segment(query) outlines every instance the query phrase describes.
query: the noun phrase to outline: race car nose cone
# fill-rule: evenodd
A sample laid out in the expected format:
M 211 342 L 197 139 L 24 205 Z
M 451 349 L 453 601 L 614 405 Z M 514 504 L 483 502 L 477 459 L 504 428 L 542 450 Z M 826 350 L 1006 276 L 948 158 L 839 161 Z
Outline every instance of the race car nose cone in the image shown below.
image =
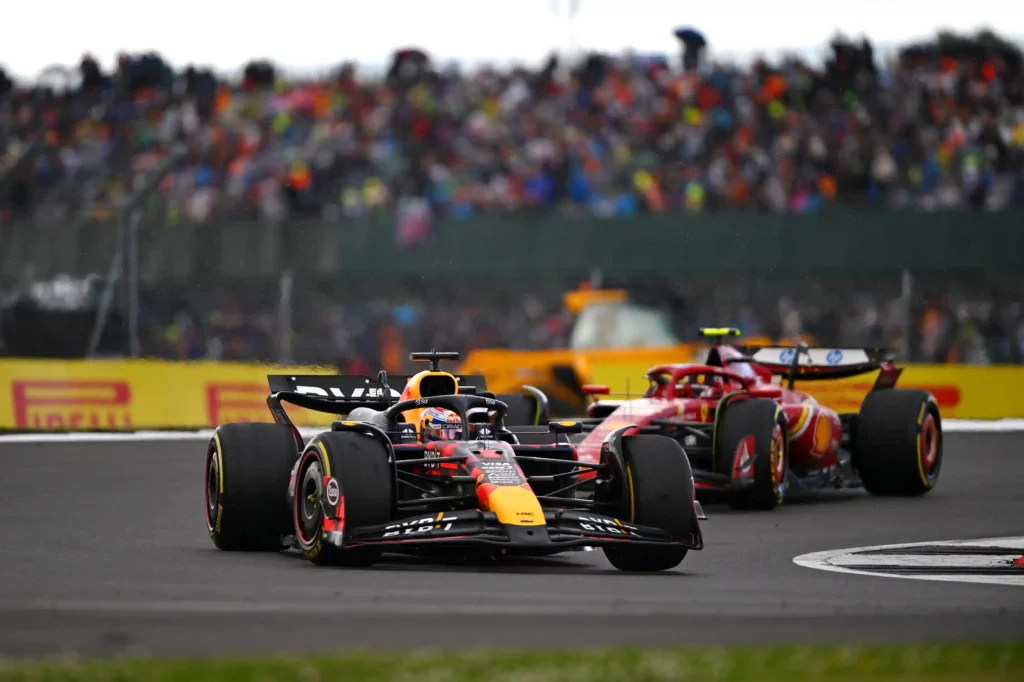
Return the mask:
M 550 541 L 546 526 L 531 527 L 519 526 L 507 526 L 506 529 L 510 542 L 518 544 L 533 544 L 540 545 L 549 543 Z

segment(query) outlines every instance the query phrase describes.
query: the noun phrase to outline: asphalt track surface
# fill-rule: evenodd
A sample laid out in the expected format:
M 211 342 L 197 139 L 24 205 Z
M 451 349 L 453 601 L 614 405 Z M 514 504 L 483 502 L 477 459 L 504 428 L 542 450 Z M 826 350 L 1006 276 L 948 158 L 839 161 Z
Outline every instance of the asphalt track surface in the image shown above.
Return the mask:
M 858 491 L 833 492 L 768 513 L 742 513 L 706 504 L 705 551 L 691 553 L 674 573 L 630 576 L 613 570 L 600 552 L 582 552 L 496 567 L 437 566 L 410 559 L 390 559 L 369 570 L 317 568 L 296 554 L 239 554 L 216 551 L 205 533 L 202 490 L 204 442 L 37 444 L 0 442 L 0 656 L 80 655 L 189 655 L 295 652 L 371 648 L 640 644 L 703 644 L 796 642 L 861 643 L 904 641 L 1003 640 L 1024 637 L 1024 591 L 1018 587 L 929 582 L 822 572 L 798 566 L 791 559 L 806 552 L 888 543 L 1024 535 L 1024 450 L 1019 433 L 947 434 L 944 469 L 938 488 L 919 499 L 877 499 Z

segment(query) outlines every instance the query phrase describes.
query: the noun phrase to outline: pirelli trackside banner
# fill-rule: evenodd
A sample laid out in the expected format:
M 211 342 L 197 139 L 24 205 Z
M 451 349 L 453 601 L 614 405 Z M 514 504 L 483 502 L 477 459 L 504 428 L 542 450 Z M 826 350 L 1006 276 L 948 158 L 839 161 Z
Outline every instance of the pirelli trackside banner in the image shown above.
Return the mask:
M 943 416 L 948 418 L 975 419 L 1024 418 L 1024 367 L 1014 366 L 906 365 L 897 386 L 927 389 L 937 398 Z M 876 379 L 877 371 L 848 379 L 796 382 L 796 388 L 813 396 L 821 403 L 841 412 L 856 412 Z M 649 364 L 624 361 L 620 362 L 593 362 L 591 368 L 593 373 L 591 379 L 594 383 L 608 385 L 612 393 L 638 395 L 647 388 L 645 377 Z
M 168 362 L 145 360 L 115 360 L 79 361 L 2 359 L 0 363 L 0 429 L 57 430 L 204 428 L 235 421 L 273 421 L 265 401 L 269 391 L 266 374 L 335 374 L 334 370 L 305 367 L 284 367 L 206 362 Z M 329 426 L 332 416 L 288 406 L 288 412 L 299 426 Z
M 207 428 L 233 421 L 272 421 L 265 399 L 268 393 L 266 374 L 335 374 L 331 369 L 203 362 L 185 363 L 139 360 L 70 361 L 4 359 L 0 361 L 0 429 L 57 430 Z M 944 417 L 967 419 L 1024 418 L 1024 367 L 979 367 L 945 365 L 907 365 L 898 385 L 927 389 L 936 396 Z M 815 396 L 820 402 L 842 412 L 856 412 L 875 378 L 875 372 L 859 377 L 835 381 L 799 382 L 797 387 Z M 590 382 L 609 385 L 613 393 L 639 395 L 646 387 L 644 376 L 650 362 L 622 361 L 592 362 Z M 287 406 L 289 414 L 300 426 L 329 426 L 332 416 Z

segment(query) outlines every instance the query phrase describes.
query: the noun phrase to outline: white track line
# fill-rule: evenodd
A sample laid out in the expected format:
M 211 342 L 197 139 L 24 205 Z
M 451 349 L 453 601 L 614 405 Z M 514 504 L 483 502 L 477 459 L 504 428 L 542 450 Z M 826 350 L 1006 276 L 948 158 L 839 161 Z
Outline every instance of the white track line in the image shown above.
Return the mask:
M 942 419 L 942 431 L 951 432 L 1015 432 L 1024 431 L 1024 419 L 1016 418 L 990 420 Z
M 826 571 L 875 577 L 930 581 L 1001 585 L 1024 586 L 1024 571 L 1019 575 L 985 575 L 960 573 L 957 569 L 974 568 L 986 568 L 1006 564 L 1008 555 L 979 555 L 969 556 L 950 554 L 915 554 L 914 549 L 918 547 L 969 547 L 973 548 L 998 547 L 1017 549 L 1024 555 L 1024 537 L 1015 536 L 1011 537 L 967 540 L 920 542 L 839 549 L 805 554 L 794 558 L 793 562 L 803 567 Z M 948 569 L 948 573 L 910 574 L 870 570 L 877 565 L 911 568 L 930 567 L 943 570 Z M 867 555 L 863 553 L 884 549 L 889 550 L 901 549 L 901 554 Z
M 212 429 L 191 431 L 143 431 L 119 433 L 113 432 L 32 433 L 16 433 L 0 434 L 0 443 L 77 443 L 100 442 L 151 441 L 201 441 L 210 439 L 214 433 Z M 984 433 L 989 432 L 1024 432 L 1024 419 L 972 420 L 945 419 L 943 423 L 943 431 L 948 432 Z M 308 439 L 329 427 L 300 427 L 301 434 Z

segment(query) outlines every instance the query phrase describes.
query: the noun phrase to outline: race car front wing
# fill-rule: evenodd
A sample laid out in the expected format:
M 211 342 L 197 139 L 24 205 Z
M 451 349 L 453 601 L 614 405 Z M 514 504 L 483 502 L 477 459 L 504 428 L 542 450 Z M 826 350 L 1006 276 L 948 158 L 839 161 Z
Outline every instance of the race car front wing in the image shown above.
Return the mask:
M 495 513 L 478 510 L 452 511 L 412 517 L 389 524 L 325 532 L 325 539 L 336 546 L 348 548 L 375 546 L 381 547 L 401 545 L 404 550 L 418 545 L 493 546 L 523 553 L 551 553 L 585 546 L 596 547 L 624 544 L 667 547 L 671 546 L 700 550 L 703 546 L 702 536 L 695 517 L 692 530 L 685 537 L 674 538 L 662 529 L 626 523 L 618 519 L 594 513 L 571 510 L 545 510 L 545 525 L 532 526 L 508 525 L 499 522 Z

